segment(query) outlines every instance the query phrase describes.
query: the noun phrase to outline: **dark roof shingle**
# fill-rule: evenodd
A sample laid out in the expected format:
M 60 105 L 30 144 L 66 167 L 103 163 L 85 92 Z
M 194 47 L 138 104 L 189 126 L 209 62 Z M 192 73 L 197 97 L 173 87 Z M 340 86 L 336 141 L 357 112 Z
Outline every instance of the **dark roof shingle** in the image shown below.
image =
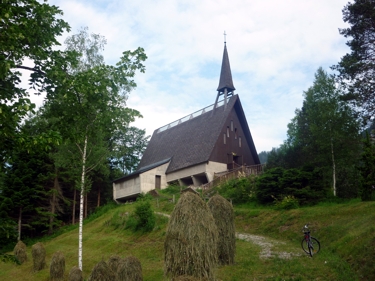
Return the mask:
M 144 167 L 160 161 L 171 157 L 171 161 L 167 170 L 168 173 L 197 164 L 207 162 L 209 158 L 217 140 L 220 135 L 229 114 L 234 106 L 239 103 L 239 97 L 237 95 L 230 97 L 226 110 L 221 106 L 215 109 L 214 112 L 210 111 L 163 131 L 155 130 L 138 167 L 138 170 Z M 244 117 L 241 105 L 235 107 L 241 110 Z

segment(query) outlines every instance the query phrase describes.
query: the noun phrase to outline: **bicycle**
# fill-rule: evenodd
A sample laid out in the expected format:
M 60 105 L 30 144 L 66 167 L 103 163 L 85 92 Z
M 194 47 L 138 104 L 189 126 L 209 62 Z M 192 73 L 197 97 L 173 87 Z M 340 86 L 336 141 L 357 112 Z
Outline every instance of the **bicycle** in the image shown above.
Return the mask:
M 304 252 L 308 254 L 309 254 L 312 258 L 313 254 L 317 254 L 320 250 L 320 242 L 315 238 L 310 235 L 310 231 L 308 227 L 308 224 L 306 224 L 302 230 L 304 234 L 304 237 L 301 243 L 302 248 L 304 251 Z

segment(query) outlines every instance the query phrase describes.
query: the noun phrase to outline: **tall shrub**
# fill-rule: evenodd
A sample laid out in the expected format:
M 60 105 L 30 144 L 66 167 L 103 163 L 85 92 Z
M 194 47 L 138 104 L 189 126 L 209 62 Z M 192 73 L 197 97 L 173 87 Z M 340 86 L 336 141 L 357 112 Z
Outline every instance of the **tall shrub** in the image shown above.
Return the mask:
M 230 199 L 236 204 L 249 202 L 254 199 L 254 193 L 256 185 L 256 175 L 251 175 L 247 177 L 245 176 L 241 176 L 237 179 L 233 179 L 226 182 L 218 186 L 217 189 L 218 193 L 225 198 Z
M 297 199 L 299 204 L 310 204 L 315 203 L 324 198 L 327 192 L 328 188 L 323 185 L 322 174 L 321 169 L 310 166 L 306 166 L 299 169 L 292 169 L 274 168 L 266 171 L 257 179 L 256 197 L 259 202 L 263 204 L 268 204 L 277 202 L 281 202 L 286 198 L 287 198 L 285 202 L 290 202 L 297 203 L 293 201 Z M 295 198 L 292 200 L 288 199 Z
M 127 222 L 126 227 L 131 229 L 134 231 L 139 231 L 148 232 L 152 231 L 155 225 L 156 219 L 153 210 L 152 210 L 150 201 L 146 199 L 142 199 L 137 201 L 134 213 L 130 216 Z

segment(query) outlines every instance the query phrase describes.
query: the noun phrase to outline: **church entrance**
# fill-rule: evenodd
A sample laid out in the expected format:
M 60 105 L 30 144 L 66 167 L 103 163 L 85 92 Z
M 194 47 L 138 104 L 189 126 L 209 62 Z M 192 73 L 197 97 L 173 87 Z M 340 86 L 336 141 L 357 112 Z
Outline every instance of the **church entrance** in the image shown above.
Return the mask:
M 243 165 L 243 159 L 241 155 L 236 155 L 232 153 L 233 154 L 228 154 L 228 158 L 227 167 L 228 170 L 232 170 L 237 168 Z

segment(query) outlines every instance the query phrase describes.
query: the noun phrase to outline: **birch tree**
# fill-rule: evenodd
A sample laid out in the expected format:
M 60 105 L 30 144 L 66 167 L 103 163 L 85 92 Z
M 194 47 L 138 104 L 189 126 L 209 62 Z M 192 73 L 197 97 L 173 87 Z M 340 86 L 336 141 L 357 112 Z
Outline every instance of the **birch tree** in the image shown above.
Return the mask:
M 333 77 L 329 75 L 320 67 L 315 75 L 315 79 L 312 86 L 304 93 L 304 100 L 302 109 L 296 111 L 296 116 L 288 126 L 288 143 L 302 150 L 302 156 L 306 164 L 322 167 L 327 167 L 326 171 L 331 170 L 331 183 L 333 195 L 337 196 L 337 190 L 338 168 L 345 169 L 352 166 L 354 171 L 355 160 L 358 159 L 358 151 L 360 142 L 359 137 L 359 125 L 356 120 L 354 111 L 346 104 L 341 101 L 341 94 L 340 89 L 336 87 Z
M 66 160 L 72 163 L 79 163 L 80 175 L 77 181 L 80 194 L 79 235 L 78 266 L 82 271 L 82 251 L 83 217 L 84 198 L 89 186 L 89 178 L 90 172 L 103 166 L 109 156 L 108 140 L 113 132 L 118 128 L 127 125 L 142 115 L 137 111 L 126 107 L 126 100 L 129 93 L 136 85 L 133 78 L 137 71 L 144 72 L 145 68 L 142 63 L 147 58 L 142 47 L 132 51 L 124 51 L 116 66 L 106 65 L 101 53 L 106 43 L 105 38 L 96 34 L 89 34 L 88 29 L 84 28 L 77 34 L 66 39 L 67 51 L 78 54 L 79 59 L 76 63 L 72 63 L 67 72 L 66 78 L 62 80 L 59 86 L 52 91 L 48 91 L 44 111 L 46 116 L 54 119 L 54 125 L 60 132 L 65 141 L 63 144 L 68 152 Z

